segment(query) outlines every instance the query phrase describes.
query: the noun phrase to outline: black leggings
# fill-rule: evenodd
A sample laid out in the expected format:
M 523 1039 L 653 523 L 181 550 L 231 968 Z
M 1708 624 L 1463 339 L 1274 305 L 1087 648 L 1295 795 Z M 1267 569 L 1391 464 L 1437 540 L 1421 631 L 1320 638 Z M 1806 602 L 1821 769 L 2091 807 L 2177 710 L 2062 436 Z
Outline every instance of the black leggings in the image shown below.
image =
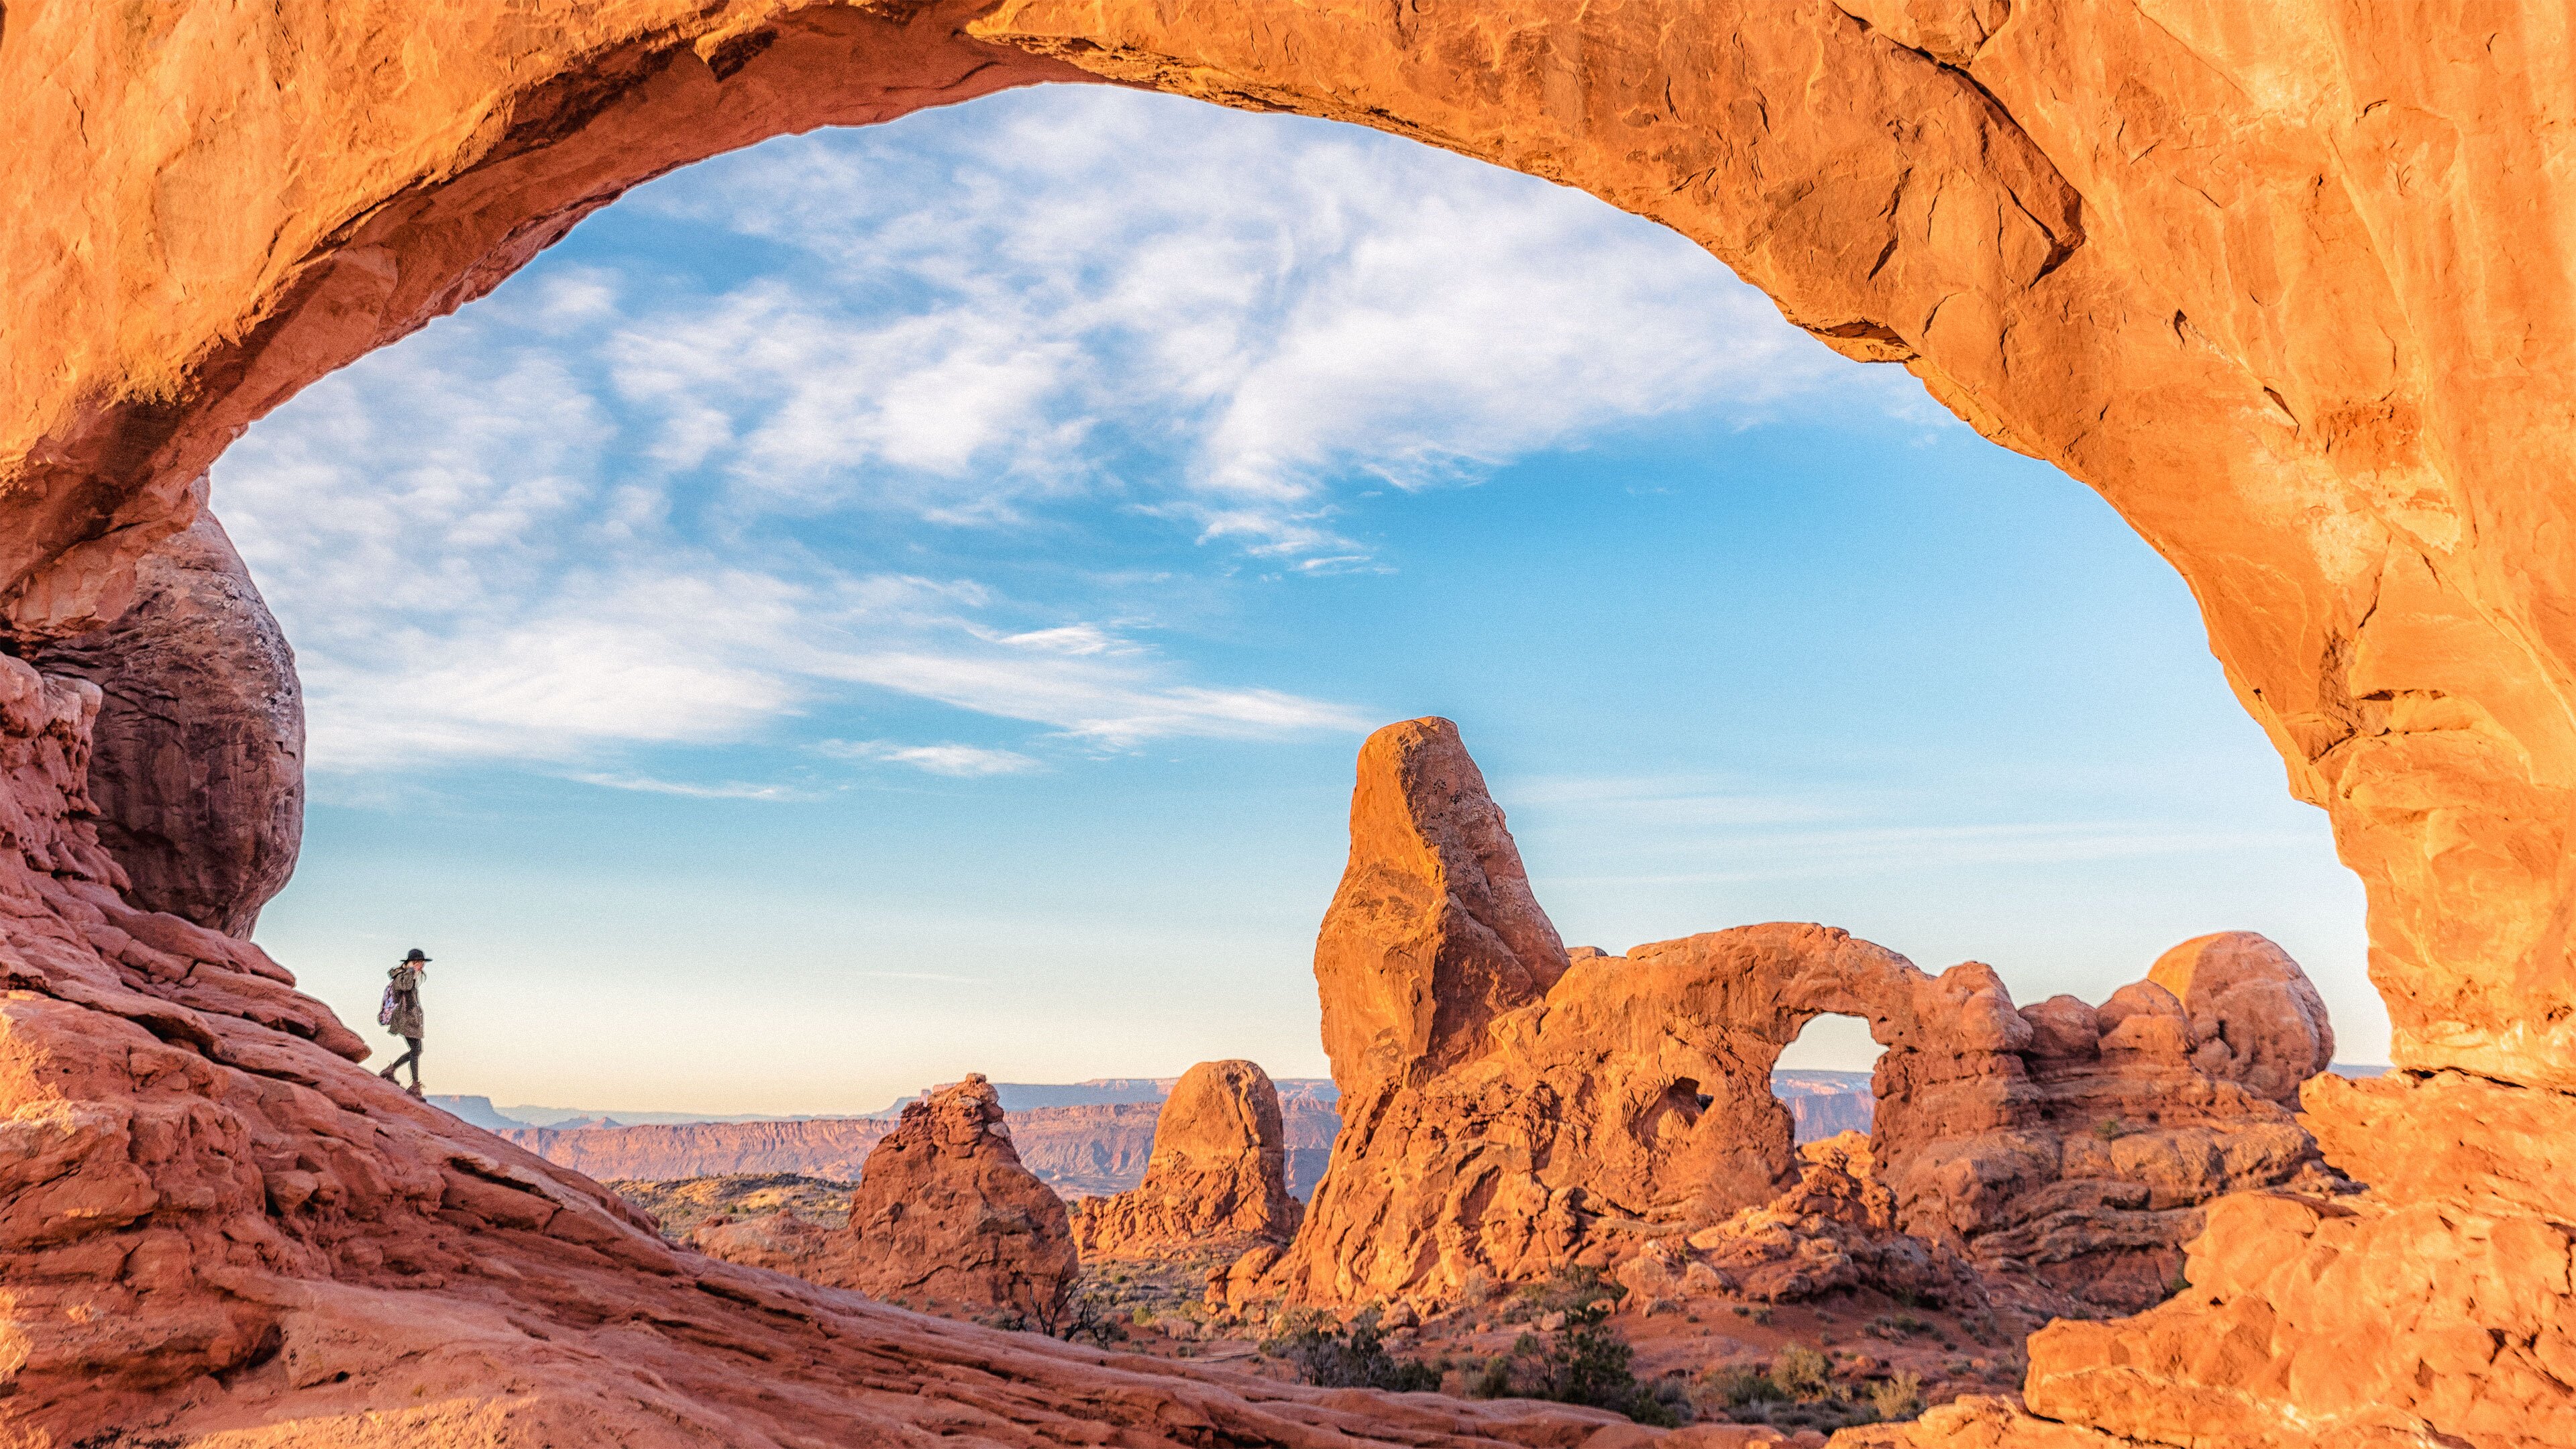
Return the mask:
M 412 1084 L 418 1086 L 420 1079 L 420 1059 L 422 1047 L 422 1038 L 406 1036 L 405 1041 L 409 1051 L 386 1066 L 379 1074 L 388 1080 L 392 1080 L 395 1072 L 406 1064 L 410 1065 Z

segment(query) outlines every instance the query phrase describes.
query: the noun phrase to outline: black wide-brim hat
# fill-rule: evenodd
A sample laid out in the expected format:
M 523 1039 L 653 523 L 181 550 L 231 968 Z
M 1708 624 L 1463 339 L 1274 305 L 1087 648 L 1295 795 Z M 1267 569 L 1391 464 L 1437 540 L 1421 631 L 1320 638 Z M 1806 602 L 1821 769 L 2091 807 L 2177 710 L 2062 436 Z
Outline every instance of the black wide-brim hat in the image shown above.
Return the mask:
M 404 963 L 419 962 L 426 963 L 432 960 L 419 948 L 415 947 L 411 949 L 403 959 Z

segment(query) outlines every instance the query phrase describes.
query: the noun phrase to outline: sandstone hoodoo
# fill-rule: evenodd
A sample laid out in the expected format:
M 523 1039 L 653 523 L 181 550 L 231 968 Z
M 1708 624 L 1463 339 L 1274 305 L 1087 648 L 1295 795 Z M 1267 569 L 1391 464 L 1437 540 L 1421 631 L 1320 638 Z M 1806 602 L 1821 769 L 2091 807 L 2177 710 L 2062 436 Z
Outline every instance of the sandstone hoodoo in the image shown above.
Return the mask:
M 1086 1259 L 1187 1248 L 1243 1250 L 1256 1244 L 1285 1242 L 1294 1235 L 1303 1208 L 1288 1192 L 1283 1121 L 1279 1093 L 1265 1070 L 1247 1060 L 1198 1063 L 1176 1084 L 1156 1124 L 1151 1158 L 1143 1182 L 1128 1193 L 1085 1199 L 1073 1221 L 1077 1244 Z
M 1309 1304 L 1454 1297 L 1472 1278 L 1532 1281 L 1568 1265 L 1614 1266 L 1647 1243 L 1702 1234 L 1766 1210 L 1768 1237 L 1812 1218 L 1817 1232 L 1912 1235 L 1914 1245 L 1817 1245 L 1847 1264 L 1887 1263 L 1903 1292 L 1958 1277 L 1945 1254 L 1993 1271 L 2028 1272 L 2054 1291 L 2107 1307 L 2140 1308 L 2161 1300 L 2213 1197 L 2319 1174 L 2315 1145 L 2273 1094 L 2315 1073 L 2330 1042 L 2305 975 L 2271 943 L 2244 934 L 2194 943 L 2207 1005 L 2197 1022 L 2166 987 L 2141 981 L 2098 1010 L 2067 997 L 2019 1010 L 1991 968 L 1972 961 L 1932 977 L 1894 953 L 1825 927 L 1774 923 L 1641 946 L 1622 956 L 1564 948 L 1533 896 L 1505 822 L 1451 723 L 1433 718 L 1386 727 L 1363 746 L 1352 803 L 1350 861 L 1319 938 L 1316 969 L 1345 1125 L 1304 1227 L 1286 1254 L 1229 1274 L 1220 1291 L 1234 1300 L 1273 1292 Z M 1768 1087 L 1777 1056 L 1817 1014 L 1862 1016 L 1881 1045 L 1866 1191 L 1798 1161 L 1790 1116 Z M 1862 1280 L 1858 1266 L 1779 1282 L 1809 1292 Z
M 877 1297 L 1050 1316 L 1062 1305 L 1078 1266 L 1064 1202 L 1021 1164 L 996 1095 L 984 1075 L 974 1074 L 905 1107 L 896 1128 L 871 1151 L 852 1201 L 849 1225 L 831 1255 L 834 1282 Z

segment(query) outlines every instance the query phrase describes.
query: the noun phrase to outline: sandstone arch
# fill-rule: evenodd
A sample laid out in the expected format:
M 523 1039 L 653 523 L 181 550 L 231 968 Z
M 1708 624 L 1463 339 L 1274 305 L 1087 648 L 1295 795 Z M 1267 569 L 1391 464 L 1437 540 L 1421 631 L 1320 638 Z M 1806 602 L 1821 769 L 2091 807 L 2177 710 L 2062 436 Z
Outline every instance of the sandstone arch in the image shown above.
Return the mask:
M 478 294 L 627 184 L 712 152 L 801 126 L 867 122 L 1029 81 L 1094 77 L 1368 123 L 1569 183 L 1692 235 L 1847 354 L 1902 363 L 1990 438 L 2052 461 L 2102 493 L 2192 584 L 2231 682 L 2370 890 L 2373 961 L 2405 1074 L 2309 1091 L 2309 1119 L 2334 1160 L 2380 1186 L 2358 1222 L 2249 1210 L 2242 1226 L 2321 1274 L 2381 1252 L 2369 1333 L 2391 1335 L 2366 1373 L 2293 1371 L 2348 1324 L 2336 1298 L 2213 1259 L 2210 1300 L 2145 1328 L 2185 1347 L 2134 1358 L 2110 1342 L 2034 1368 L 2033 1406 L 2149 1439 L 2273 1431 L 2292 1395 L 2316 1432 L 2440 1432 L 2481 1444 L 2569 1428 L 2567 1288 L 2540 1266 L 2565 1239 L 2563 1142 L 2576 1133 L 2576 971 L 2569 963 L 2569 807 L 2576 780 L 2576 574 L 2563 480 L 2576 356 L 2576 211 L 2567 204 L 2575 34 L 2548 7 L 2473 12 L 2431 0 L 2247 8 L 2211 0 L 1808 0 L 1449 6 L 1116 0 L 847 5 L 821 0 L 658 0 L 497 8 L 467 0 L 314 0 L 131 8 L 18 0 L 0 23 L 0 80 L 17 132 L 1 205 L 0 613 L 21 645 L 91 630 L 123 611 L 141 555 L 192 520 L 189 488 L 232 434 L 308 381 Z M 110 878 L 82 863 L 87 802 L 36 772 L 21 849 L 46 939 L 98 943 L 61 882 Z M 2515 1286 L 2465 1305 L 2434 1282 L 2474 1259 Z M 29 751 L 80 724 L 48 704 L 12 727 Z M 2457 1121 L 2481 1123 L 2475 1152 L 2409 1150 L 2452 1141 Z M 23 1032 L 86 1030 L 31 1006 Z M 2393 1229 L 2393 1213 L 2440 1221 L 2433 1239 Z M 2255 1344 L 2213 1359 L 2188 1344 Z
M 1968 961 L 1933 976 L 1894 952 L 1826 926 L 1774 922 L 1641 945 L 1621 955 L 1563 946 L 1530 891 L 1507 824 L 1452 723 L 1435 717 L 1381 728 L 1359 752 L 1348 866 L 1319 935 L 1316 967 L 1345 1126 L 1307 1220 L 1285 1253 L 1239 1263 L 1219 1291 L 1229 1302 L 1275 1294 L 1314 1303 L 1455 1302 L 1470 1283 L 1539 1280 L 1566 1266 L 1620 1267 L 1651 1247 L 1668 1277 L 1686 1266 L 1681 1244 L 1721 1251 L 1731 1222 L 1812 1180 L 1770 1079 L 1781 1052 L 1820 1014 L 1860 1017 L 1882 1048 L 1873 1076 L 1874 1226 L 1921 1240 L 1899 1246 L 1908 1291 L 1953 1289 L 1982 1302 L 1969 1261 L 2038 1277 L 2066 1308 L 2139 1310 L 2160 1302 L 2209 1201 L 2229 1191 L 2275 1187 L 2308 1174 L 2317 1151 L 2280 1099 L 2325 1066 L 2323 1009 L 2303 972 L 2277 945 L 2249 932 L 2204 937 L 2169 952 L 2149 974 L 2182 985 L 2199 1015 L 2157 979 L 2126 986 L 2099 1010 L 2068 996 L 2021 1009 L 1991 966 Z

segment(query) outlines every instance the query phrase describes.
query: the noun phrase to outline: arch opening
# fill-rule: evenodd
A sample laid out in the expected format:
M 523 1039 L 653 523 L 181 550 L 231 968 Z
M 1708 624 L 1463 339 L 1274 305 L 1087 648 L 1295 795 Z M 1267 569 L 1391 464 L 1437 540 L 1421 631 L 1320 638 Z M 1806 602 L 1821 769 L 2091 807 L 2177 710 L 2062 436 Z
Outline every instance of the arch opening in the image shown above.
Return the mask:
M 1783 1048 L 1770 1073 L 1771 1092 L 1793 1118 L 1793 1140 L 1799 1147 L 1850 1131 L 1868 1135 L 1874 1123 L 1876 1065 L 1885 1050 L 1871 1037 L 1867 1018 L 1847 1014 L 1823 1012 L 1803 1025 L 1795 1039 Z

